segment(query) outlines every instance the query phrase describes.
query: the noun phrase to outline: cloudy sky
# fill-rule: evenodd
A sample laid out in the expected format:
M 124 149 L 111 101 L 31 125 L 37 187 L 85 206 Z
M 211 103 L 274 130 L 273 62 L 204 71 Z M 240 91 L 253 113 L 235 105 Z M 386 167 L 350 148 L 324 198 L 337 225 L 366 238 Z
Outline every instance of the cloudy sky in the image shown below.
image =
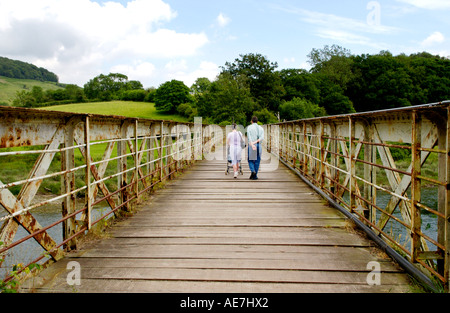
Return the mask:
M 238 0 L 217 1 L 200 0 L 0 0 L 0 56 L 23 61 L 44 67 L 57 74 L 61 83 L 72 83 L 81 86 L 97 75 L 115 72 L 126 74 L 130 80 L 140 80 L 145 87 L 156 87 L 171 79 L 183 80 L 189 87 L 198 77 L 206 77 L 213 80 L 227 60 L 233 61 L 241 54 L 258 53 L 279 64 L 277 69 L 290 68 L 309 68 L 307 56 L 312 49 L 334 44 L 350 49 L 353 54 L 375 54 L 382 50 L 388 50 L 395 55 L 402 53 L 408 54 L 424 51 L 450 57 L 450 0 L 316 0 Z

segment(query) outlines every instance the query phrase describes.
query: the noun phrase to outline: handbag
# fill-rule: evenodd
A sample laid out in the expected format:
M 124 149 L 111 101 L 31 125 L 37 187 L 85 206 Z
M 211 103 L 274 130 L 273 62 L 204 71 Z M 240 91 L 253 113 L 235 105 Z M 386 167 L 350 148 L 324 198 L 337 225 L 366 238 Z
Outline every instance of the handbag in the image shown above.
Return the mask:
M 245 140 L 244 141 L 241 134 L 239 131 L 239 135 L 241 139 L 241 147 L 242 149 L 246 147 Z

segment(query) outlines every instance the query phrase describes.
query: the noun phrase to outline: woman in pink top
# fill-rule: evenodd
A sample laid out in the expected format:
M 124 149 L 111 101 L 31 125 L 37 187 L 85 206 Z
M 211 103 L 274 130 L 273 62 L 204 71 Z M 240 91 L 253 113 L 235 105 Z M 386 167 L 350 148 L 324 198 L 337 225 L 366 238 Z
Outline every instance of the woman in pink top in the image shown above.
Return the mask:
M 229 150 L 231 161 L 233 167 L 234 173 L 234 178 L 237 178 L 239 170 L 239 163 L 241 160 L 242 148 L 241 144 L 244 140 L 241 132 L 237 131 L 237 126 L 235 123 L 232 125 L 233 129 L 228 135 L 227 138 L 227 145 L 229 146 Z

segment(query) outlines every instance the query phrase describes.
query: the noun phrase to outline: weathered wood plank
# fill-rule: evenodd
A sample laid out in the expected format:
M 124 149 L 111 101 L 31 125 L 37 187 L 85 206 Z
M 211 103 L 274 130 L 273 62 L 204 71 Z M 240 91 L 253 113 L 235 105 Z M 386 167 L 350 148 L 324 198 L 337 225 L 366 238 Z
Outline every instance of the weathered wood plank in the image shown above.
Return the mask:
M 134 216 L 115 225 L 110 231 L 111 237 L 103 240 L 50 267 L 35 281 L 34 290 L 38 292 L 73 292 L 73 288 L 64 281 L 68 271 L 65 267 L 68 261 L 78 261 L 82 269 L 82 284 L 74 288 L 79 292 L 193 292 L 220 293 L 251 292 L 409 292 L 409 278 L 400 267 L 382 255 L 374 253 L 373 243 L 368 239 L 350 231 L 351 227 L 342 214 L 330 207 L 295 175 L 282 166 L 272 172 L 262 170 L 259 181 L 250 181 L 247 173 L 235 180 L 231 175 L 224 175 L 225 165 L 224 161 L 202 161 L 178 179 L 167 183 L 165 188 L 148 197 L 148 202 L 138 205 L 138 211 Z M 369 286 L 366 280 L 369 270 L 367 264 L 373 261 L 380 262 L 382 274 L 381 286 Z
M 82 286 L 69 286 L 64 279 L 60 279 L 47 284 L 42 288 L 38 286 L 30 291 L 50 293 L 54 292 L 59 293 L 64 292 L 71 293 L 75 292 L 84 293 L 97 293 L 104 289 L 104 286 L 108 286 L 108 293 L 184 293 L 188 292 L 203 293 L 225 293 L 229 294 L 246 293 L 335 293 L 403 293 L 410 292 L 409 286 L 401 285 L 393 285 L 383 284 L 380 286 L 375 286 L 351 284 L 336 284 L 270 283 L 236 282 L 217 282 L 195 281 L 165 281 L 131 280 L 97 279 L 84 279 Z
M 154 218 L 137 221 L 132 226 L 141 227 L 146 227 L 157 226 L 161 227 L 168 226 L 237 226 L 248 226 L 269 227 L 267 226 L 276 227 L 298 227 L 302 226 L 307 227 L 342 227 L 346 225 L 346 221 L 341 218 L 326 217 L 318 218 L 313 217 L 305 218 L 293 218 L 289 219 L 285 218 L 253 218 L 224 218 L 220 219 L 210 218 L 188 218 L 182 217 L 178 218 L 174 217 L 166 218 L 168 217 L 154 217 Z
M 122 237 L 116 236 L 113 240 L 109 241 L 109 240 L 102 241 L 99 245 L 108 244 L 111 242 L 115 245 L 153 245 L 157 244 L 166 245 L 242 245 L 275 245 L 280 246 L 303 245 L 311 245 L 318 246 L 322 245 L 335 246 L 369 247 L 374 245 L 369 240 L 362 238 L 348 238 L 347 236 L 339 238 L 334 238 L 323 236 L 303 236 L 295 238 L 289 237 L 285 238 L 281 237 L 264 237 L 260 238 L 248 237 L 168 237 Z
M 367 263 L 369 259 L 344 260 L 332 257 L 320 260 L 319 262 L 308 257 L 299 257 L 292 259 L 282 259 L 278 260 L 266 259 L 206 259 L 196 258 L 188 259 L 166 258 L 91 258 L 87 257 L 71 258 L 56 264 L 51 268 L 54 274 L 65 271 L 69 261 L 77 261 L 82 268 L 99 268 L 101 264 L 101 268 L 167 268 L 182 268 L 187 269 L 191 268 L 202 269 L 251 269 L 294 270 L 311 270 L 332 271 L 367 272 Z M 381 266 L 382 272 L 403 273 L 402 269 L 388 260 L 378 260 Z
M 84 268 L 82 278 L 87 279 L 120 279 L 146 280 L 202 281 L 231 282 L 255 282 L 278 283 L 308 283 L 331 284 L 350 284 L 367 285 L 367 272 L 324 271 L 280 270 L 264 270 L 244 269 L 240 270 L 232 269 L 185 269 L 173 268 L 169 269 L 159 268 L 141 268 L 137 270 L 133 268 Z M 382 273 L 383 280 L 386 284 L 393 285 L 400 285 L 406 282 L 405 275 L 396 273 Z
M 322 256 L 328 257 L 332 254 L 341 255 L 351 259 L 357 259 L 365 256 L 367 253 L 359 248 L 353 247 L 301 246 L 294 247 L 298 249 L 286 249 L 287 245 L 282 248 L 272 247 L 246 246 L 240 249 L 228 246 L 217 246 L 213 248 L 208 248 L 204 246 L 188 246 L 147 246 L 145 250 L 140 246 L 133 246 L 121 247 L 112 246 L 105 248 L 92 249 L 83 256 L 88 257 L 99 257 L 104 258 L 108 257 L 121 258 L 147 258 L 152 257 L 169 258 L 173 257 L 182 258 L 240 258 L 244 259 L 248 258 L 289 259 L 297 257 L 299 255 L 308 255 L 313 259 Z

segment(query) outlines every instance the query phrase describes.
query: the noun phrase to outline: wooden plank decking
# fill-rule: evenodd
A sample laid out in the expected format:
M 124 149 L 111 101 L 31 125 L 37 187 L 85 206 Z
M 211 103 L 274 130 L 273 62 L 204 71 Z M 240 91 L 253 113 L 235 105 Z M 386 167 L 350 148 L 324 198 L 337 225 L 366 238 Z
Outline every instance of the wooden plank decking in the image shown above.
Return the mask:
M 375 250 L 371 242 L 353 231 L 342 214 L 329 206 L 293 173 L 280 164 L 276 171 L 266 171 L 263 163 L 259 181 L 250 181 L 247 164 L 243 164 L 245 174 L 237 179 L 224 175 L 225 161 L 201 161 L 164 189 L 159 191 L 145 204 L 141 204 L 138 213 L 113 227 L 110 237 L 71 255 L 48 268 L 34 282 L 33 292 L 140 292 L 236 293 L 369 292 L 411 292 L 408 277 L 401 268 Z M 67 285 L 66 278 L 69 271 L 65 267 L 69 261 L 77 261 L 81 266 L 81 286 L 72 286 Z M 366 279 L 368 274 L 367 263 L 377 260 L 381 265 L 381 286 L 368 286 Z

